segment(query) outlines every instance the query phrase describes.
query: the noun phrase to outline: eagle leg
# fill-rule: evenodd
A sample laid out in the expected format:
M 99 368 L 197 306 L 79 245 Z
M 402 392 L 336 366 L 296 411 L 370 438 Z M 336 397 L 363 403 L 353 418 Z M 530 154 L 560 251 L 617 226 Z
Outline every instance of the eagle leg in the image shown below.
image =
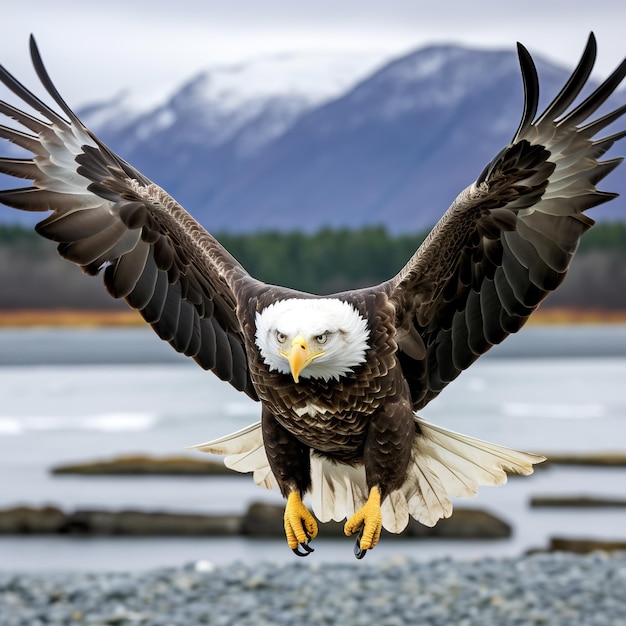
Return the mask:
M 292 491 L 288 497 L 284 515 L 284 527 L 286 536 L 289 546 L 297 556 L 306 556 L 315 550 L 308 545 L 310 540 L 316 537 L 318 533 L 317 523 L 312 515 L 304 505 L 297 491 Z M 299 551 L 301 547 L 305 552 Z
M 373 486 L 370 490 L 368 499 L 364 506 L 359 509 L 346 523 L 344 527 L 344 531 L 347 536 L 352 535 L 358 532 L 357 546 L 355 546 L 355 556 L 359 559 L 363 558 L 366 551 L 375 547 L 379 540 L 382 529 L 381 494 L 379 487 Z

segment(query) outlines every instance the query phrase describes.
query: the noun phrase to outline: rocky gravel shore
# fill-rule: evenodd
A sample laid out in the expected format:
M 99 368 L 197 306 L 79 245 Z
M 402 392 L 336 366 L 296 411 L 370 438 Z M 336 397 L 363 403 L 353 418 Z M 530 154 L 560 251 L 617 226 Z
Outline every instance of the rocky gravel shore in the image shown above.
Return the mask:
M 404 624 L 436 626 L 483 626 L 490 624 L 501 626 L 559 625 L 614 626 L 626 624 L 626 552 L 612 554 L 598 553 L 584 556 L 559 553 L 512 558 L 467 561 L 439 560 L 421 563 L 398 557 L 373 566 L 364 561 L 348 565 L 317 564 L 311 556 L 309 561 L 295 561 L 289 565 L 239 563 L 217 567 L 203 560 L 178 569 L 162 569 L 136 574 L 125 573 L 15 574 L 0 571 L 0 623 L 4 626 L 83 625 L 120 625 L 191 626 L 206 624 L 218 626 L 289 626 L 335 624 L 343 626 L 400 626 Z

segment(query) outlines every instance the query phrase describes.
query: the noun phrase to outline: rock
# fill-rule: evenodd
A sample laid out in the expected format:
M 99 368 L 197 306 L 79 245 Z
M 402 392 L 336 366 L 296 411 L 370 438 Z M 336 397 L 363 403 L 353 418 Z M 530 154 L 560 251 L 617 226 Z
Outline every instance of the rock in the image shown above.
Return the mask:
M 606 467 L 610 466 L 619 467 L 626 467 L 626 453 L 618 452 L 599 452 L 595 453 L 544 453 L 548 460 L 537 467 L 548 466 L 552 464 L 586 466 L 599 466 Z
M 80 510 L 68 513 L 54 507 L 34 508 L 22 507 L 0 511 L 0 534 L 61 534 L 145 536 L 231 536 L 241 534 L 258 537 L 284 537 L 283 520 L 284 505 L 257 502 L 250 505 L 243 517 L 232 515 L 223 516 L 166 512 L 130 511 Z M 509 537 L 511 530 L 508 524 L 486 511 L 471 509 L 457 509 L 451 518 L 441 521 L 431 529 L 411 520 L 406 530 L 399 535 L 385 533 L 390 538 L 398 537 L 413 538 L 499 539 Z M 324 538 L 344 537 L 343 523 L 330 522 L 321 525 L 320 532 Z
M 626 541 L 608 541 L 592 539 L 576 539 L 553 537 L 550 541 L 548 548 L 528 550 L 527 554 L 547 553 L 558 552 L 566 552 L 578 554 L 587 554 L 595 551 L 614 552 L 626 551 Z
M 232 476 L 243 475 L 226 468 L 222 461 L 202 460 L 183 456 L 177 457 L 156 458 L 147 456 L 139 455 L 135 456 L 124 456 L 109 460 L 60 465 L 52 468 L 51 473 L 57 474 L 106 475 L 227 475 Z
M 97 535 L 156 536 L 211 536 L 234 535 L 239 533 L 241 522 L 239 516 L 220 516 L 158 512 L 132 511 L 109 512 L 105 511 L 85 511 L 75 512 L 68 516 L 64 532 Z
M 0 534 L 45 534 L 61 532 L 66 520 L 66 515 L 59 509 L 55 507 L 29 508 L 31 507 L 17 507 L 0 511 Z
M 284 536 L 283 519 L 284 507 L 280 505 L 271 504 L 260 502 L 253 502 L 248 508 L 242 519 L 241 528 L 242 534 L 251 536 L 262 537 L 273 537 Z
M 20 507 L 0 512 L 0 534 L 75 534 L 98 535 L 165 536 L 218 536 L 239 534 L 241 522 L 240 516 L 216 516 L 196 514 L 183 514 L 159 512 L 131 511 L 114 512 L 91 510 L 79 510 L 68 514 L 54 507 L 37 508 Z
M 176 456 L 159 458 L 141 455 L 123 456 L 111 459 L 59 465 L 51 469 L 53 474 L 108 475 L 215 475 L 246 476 L 226 468 L 221 460 L 192 458 L 188 456 Z M 537 466 L 540 470 L 552 464 L 567 465 L 602 466 L 609 466 L 626 467 L 626 453 L 612 452 L 604 453 L 546 453 L 548 461 Z
M 511 534 L 511 529 L 510 525 L 488 512 L 480 509 L 469 509 L 457 508 L 451 517 L 440 521 L 432 528 L 427 527 L 412 519 L 404 532 L 398 535 L 390 533 L 384 533 L 388 537 L 417 538 L 494 539 L 508 538 Z M 256 502 L 251 504 L 243 518 L 241 528 L 243 534 L 262 537 L 284 537 L 283 522 L 284 507 L 281 505 Z M 334 537 L 344 537 L 343 523 L 329 522 L 321 525 L 320 532 L 325 538 Z
M 426 527 L 415 520 L 411 519 L 406 531 L 406 536 L 412 537 L 456 539 L 500 539 L 510 537 L 512 531 L 510 525 L 488 511 L 477 509 L 456 508 L 450 518 L 441 520 L 432 528 Z
M 531 507 L 577 507 L 581 508 L 608 507 L 626 507 L 626 500 L 614 498 L 601 498 L 585 496 L 535 496 L 531 497 L 530 502 Z

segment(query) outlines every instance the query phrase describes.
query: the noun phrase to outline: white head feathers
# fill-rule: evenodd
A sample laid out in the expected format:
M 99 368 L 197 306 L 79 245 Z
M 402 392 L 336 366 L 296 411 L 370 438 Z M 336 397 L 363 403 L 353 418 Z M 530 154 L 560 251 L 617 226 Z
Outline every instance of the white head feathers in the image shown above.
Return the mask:
M 286 353 L 295 338 L 301 336 L 314 355 L 299 376 L 305 378 L 337 379 L 351 372 L 366 359 L 365 355 L 368 348 L 369 329 L 366 321 L 351 304 L 335 298 L 322 298 L 306 299 L 292 298 L 274 303 L 256 315 L 256 342 L 264 362 L 270 369 L 286 374 L 290 374 L 290 366 Z

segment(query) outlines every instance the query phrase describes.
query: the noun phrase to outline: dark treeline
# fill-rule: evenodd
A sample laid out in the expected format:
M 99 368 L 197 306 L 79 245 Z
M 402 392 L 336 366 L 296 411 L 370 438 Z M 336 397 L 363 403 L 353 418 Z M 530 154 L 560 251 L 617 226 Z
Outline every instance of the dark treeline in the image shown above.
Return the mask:
M 393 236 L 381 227 L 370 227 L 357 230 L 341 229 L 337 230 L 323 229 L 313 234 L 266 232 L 239 235 L 225 234 L 218 236 L 219 241 L 238 259 L 250 274 L 264 281 L 318 294 L 328 294 L 343 290 L 377 284 L 395 275 L 415 252 L 427 233 Z
M 408 260 L 427 234 L 393 235 L 383 228 L 368 227 L 358 230 L 321 230 L 313 234 L 266 232 L 251 234 L 220 234 L 218 238 L 252 275 L 264 281 L 322 294 L 379 283 L 393 276 Z M 124 306 L 108 297 L 99 280 L 85 276 L 71 264 L 61 260 L 56 253 L 54 244 L 41 238 L 31 230 L 18 226 L 0 225 L 0 308 L 64 308 L 97 309 Z M 586 308 L 626 309 L 626 223 L 601 223 L 585 235 L 564 285 L 547 300 L 546 305 Z

